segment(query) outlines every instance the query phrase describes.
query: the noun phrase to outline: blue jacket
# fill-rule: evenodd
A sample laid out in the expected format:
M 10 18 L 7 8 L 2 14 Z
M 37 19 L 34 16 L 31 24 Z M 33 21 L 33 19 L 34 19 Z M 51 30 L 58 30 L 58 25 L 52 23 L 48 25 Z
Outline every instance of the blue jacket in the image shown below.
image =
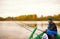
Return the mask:
M 48 26 L 48 30 L 47 28 L 46 33 L 49 35 L 57 35 L 57 28 L 55 24 L 56 23 L 50 22 Z

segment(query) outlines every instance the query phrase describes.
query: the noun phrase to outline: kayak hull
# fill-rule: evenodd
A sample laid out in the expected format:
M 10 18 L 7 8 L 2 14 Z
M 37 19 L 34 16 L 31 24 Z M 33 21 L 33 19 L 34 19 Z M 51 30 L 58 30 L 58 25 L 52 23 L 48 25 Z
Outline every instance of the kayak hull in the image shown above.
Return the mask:
M 35 36 L 37 37 L 31 38 L 34 39 L 42 39 L 42 37 L 44 33 L 40 33 L 42 34 Z M 60 39 L 60 35 L 58 35 L 57 34 L 56 39 Z
M 33 31 L 29 37 L 28 39 L 42 39 L 42 37 L 44 34 L 44 32 L 41 33 L 35 37 L 33 37 L 33 35 L 35 32 L 37 28 L 36 26 Z M 60 34 L 57 34 L 56 39 L 60 39 Z
M 56 39 L 60 39 L 60 35 L 58 34 L 57 33 Z

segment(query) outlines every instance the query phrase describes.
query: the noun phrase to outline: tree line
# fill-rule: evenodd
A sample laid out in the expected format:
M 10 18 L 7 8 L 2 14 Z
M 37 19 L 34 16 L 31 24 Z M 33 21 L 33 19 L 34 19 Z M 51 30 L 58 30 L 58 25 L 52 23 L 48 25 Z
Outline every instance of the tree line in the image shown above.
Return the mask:
M 43 15 L 38 18 L 37 19 L 37 15 L 35 14 L 31 14 L 33 15 L 24 15 L 13 17 L 5 17 L 7 18 L 0 17 L 0 21 L 47 21 L 49 17 L 50 18 L 53 18 L 53 20 L 58 21 L 60 21 L 60 14 L 52 16 L 43 16 Z
M 43 15 L 40 17 L 36 19 L 39 21 L 47 21 L 49 17 L 50 18 L 51 18 L 55 21 L 60 21 L 60 14 L 56 15 L 50 16 L 43 16 Z

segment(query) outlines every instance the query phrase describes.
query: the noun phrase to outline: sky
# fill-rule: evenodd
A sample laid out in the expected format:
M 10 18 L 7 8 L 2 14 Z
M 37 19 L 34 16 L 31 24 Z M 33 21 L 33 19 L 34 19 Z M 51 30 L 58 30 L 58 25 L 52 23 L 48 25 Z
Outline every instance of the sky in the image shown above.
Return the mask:
M 14 16 L 24 15 L 33 14 L 37 14 L 38 17 L 42 15 L 45 16 L 57 14 L 60 14 L 60 0 L 0 0 L 0 16 L 3 17 L 13 16 L 16 17 Z

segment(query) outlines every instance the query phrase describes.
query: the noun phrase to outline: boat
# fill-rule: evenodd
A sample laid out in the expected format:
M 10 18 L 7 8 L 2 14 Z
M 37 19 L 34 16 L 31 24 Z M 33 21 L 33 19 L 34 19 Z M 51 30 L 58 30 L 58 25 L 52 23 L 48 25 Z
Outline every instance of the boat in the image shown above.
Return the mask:
M 34 34 L 37 29 L 37 28 L 36 26 L 30 35 L 28 39 L 42 39 L 42 37 L 44 34 L 44 32 L 43 32 L 38 35 L 34 37 L 33 36 Z M 57 34 L 56 39 L 60 39 L 60 34 Z M 46 38 L 45 37 L 45 39 L 46 39 Z

